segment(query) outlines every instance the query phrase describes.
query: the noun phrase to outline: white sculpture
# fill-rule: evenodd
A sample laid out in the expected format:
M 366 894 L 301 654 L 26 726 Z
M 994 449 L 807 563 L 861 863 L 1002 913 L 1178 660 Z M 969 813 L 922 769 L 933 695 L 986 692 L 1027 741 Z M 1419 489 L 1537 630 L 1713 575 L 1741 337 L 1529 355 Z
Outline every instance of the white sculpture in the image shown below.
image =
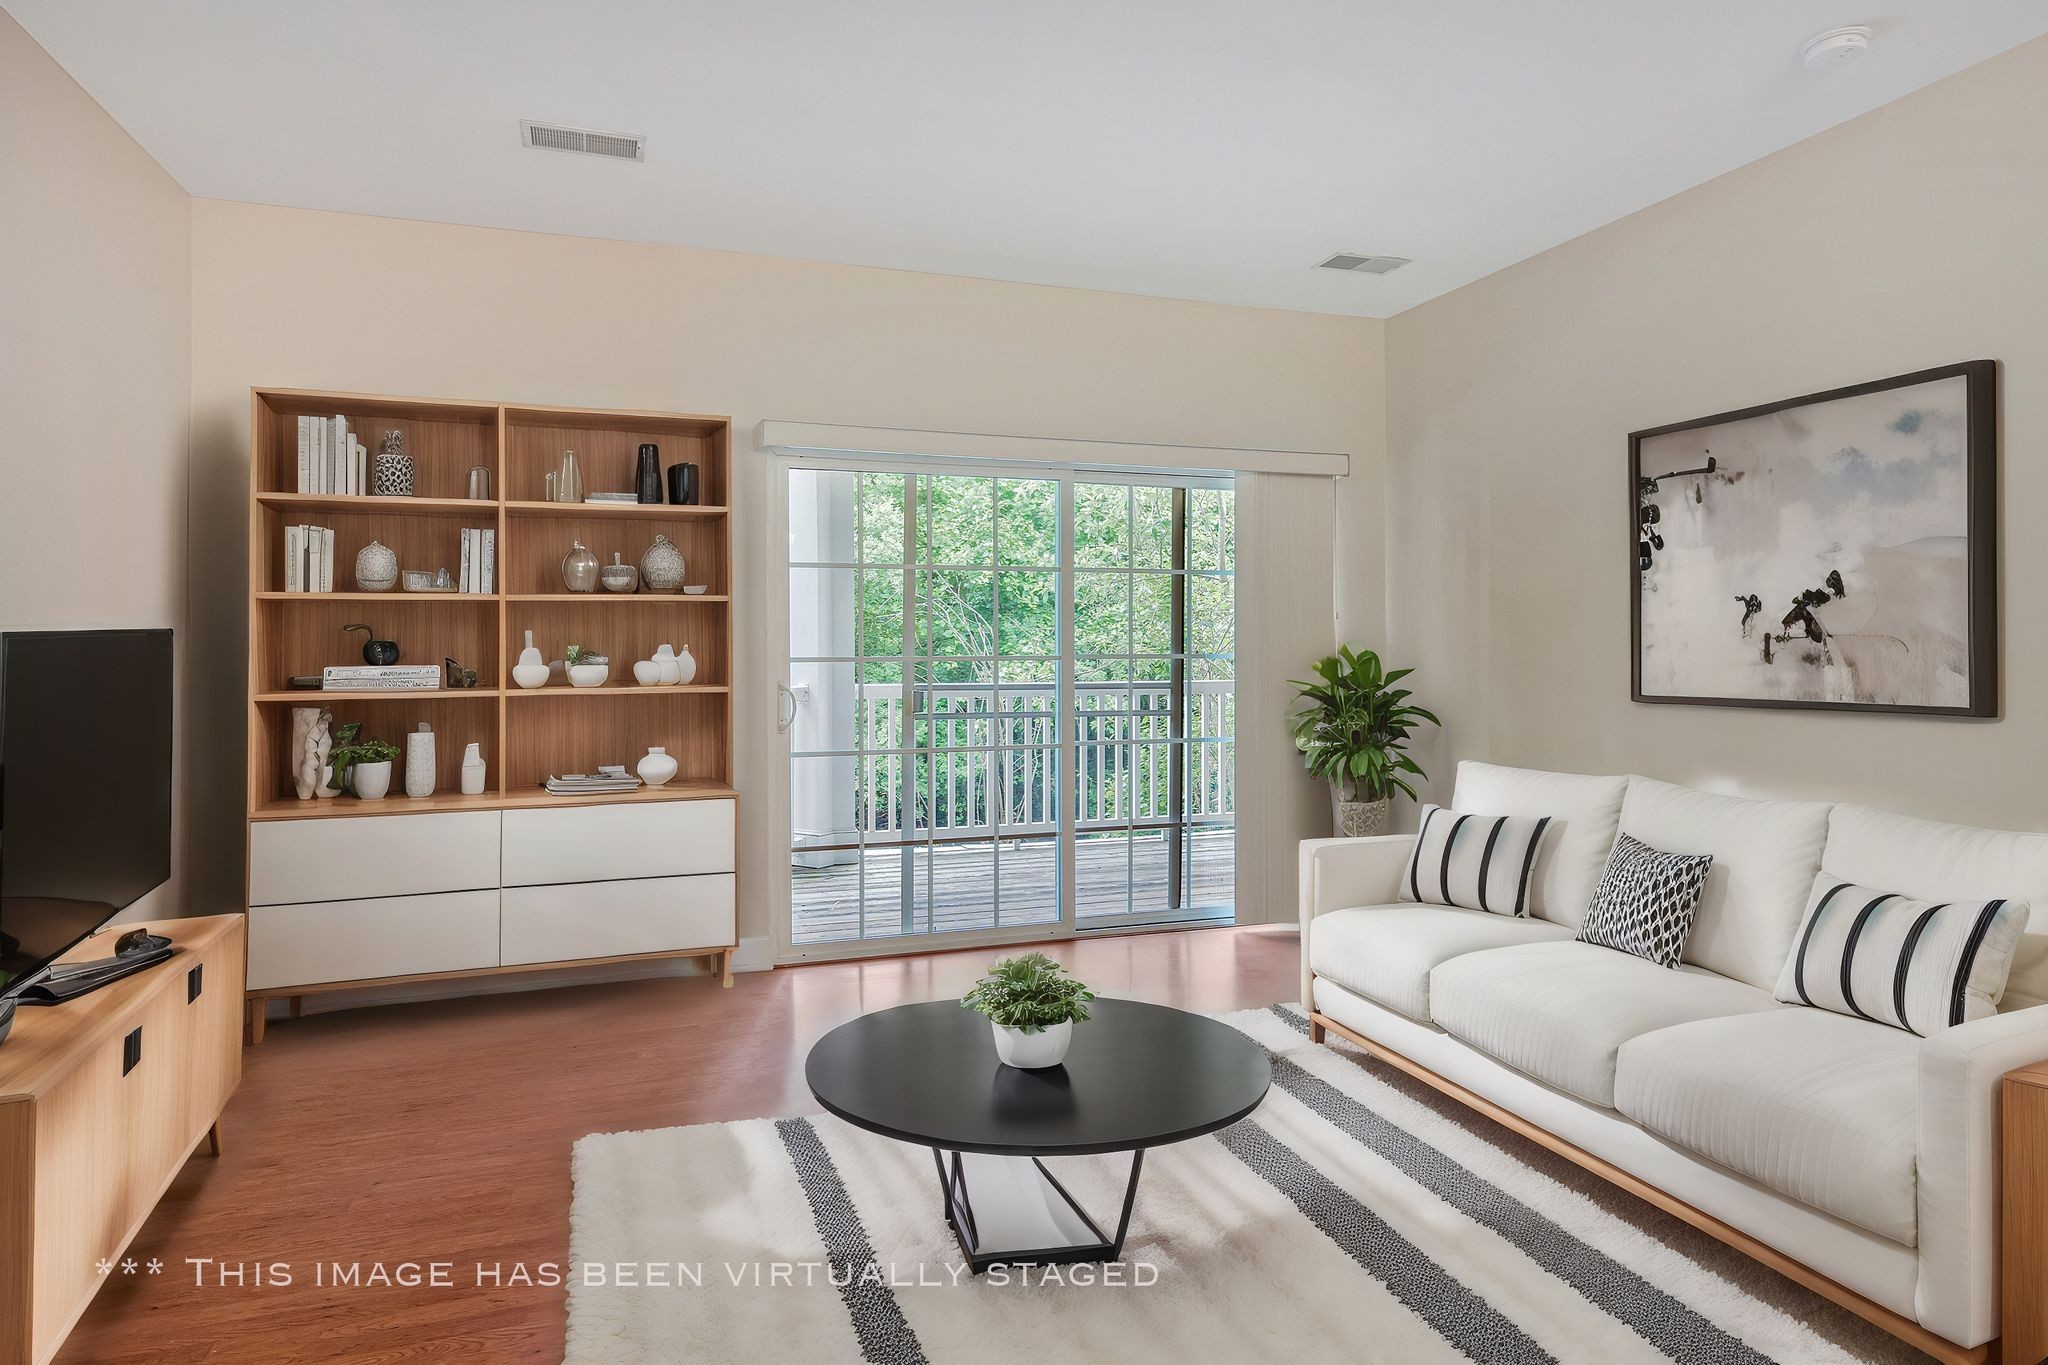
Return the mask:
M 292 714 L 291 771 L 298 799 L 331 798 L 339 796 L 339 789 L 327 784 L 331 776 L 330 754 L 332 745 L 331 714 L 326 708 L 294 708 Z

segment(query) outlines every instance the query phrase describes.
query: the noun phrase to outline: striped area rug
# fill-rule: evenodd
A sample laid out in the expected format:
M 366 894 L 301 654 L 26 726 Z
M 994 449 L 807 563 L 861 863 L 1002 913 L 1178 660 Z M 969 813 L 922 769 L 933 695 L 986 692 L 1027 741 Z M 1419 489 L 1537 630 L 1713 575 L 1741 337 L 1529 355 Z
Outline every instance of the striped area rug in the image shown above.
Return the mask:
M 1300 1011 L 1279 1006 L 1221 1016 L 1270 1051 L 1275 1085 L 1256 1113 L 1221 1133 L 1149 1153 L 1122 1264 L 966 1274 L 942 1216 L 931 1155 L 824 1116 L 587 1136 L 574 1149 L 567 1360 L 572 1365 L 683 1361 L 946 1362 L 1345 1360 L 1387 1362 L 1887 1362 L 1924 1360 L 1856 1318 L 1353 1049 L 1310 1044 Z M 1129 1158 L 1109 1155 L 1048 1163 L 1099 1222 L 1119 1208 Z

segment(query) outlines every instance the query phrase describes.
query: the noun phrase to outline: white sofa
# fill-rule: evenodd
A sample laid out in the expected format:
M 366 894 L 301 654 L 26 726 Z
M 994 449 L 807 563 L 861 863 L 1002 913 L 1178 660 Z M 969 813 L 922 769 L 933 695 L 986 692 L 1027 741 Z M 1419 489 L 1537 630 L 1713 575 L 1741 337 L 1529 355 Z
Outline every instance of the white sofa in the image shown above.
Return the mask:
M 1529 919 L 1403 901 L 1397 887 L 1414 841 L 1410 836 L 1305 841 L 1301 849 L 1302 996 L 1321 1018 L 1466 1090 L 1798 1262 L 1906 1322 L 1881 1324 L 1910 1337 L 1912 1323 L 1955 1347 L 1973 1348 L 1999 1335 L 1998 1094 L 2004 1072 L 2048 1057 L 2048 836 L 1962 828 L 1846 805 L 1742 800 L 1637 777 L 1553 773 L 1461 763 L 1452 807 L 1461 812 L 1554 818 L 1532 875 Z M 1847 881 L 1928 899 L 2017 898 L 2035 907 L 1998 1014 L 1927 1037 L 1772 998 L 1816 875 L 1822 869 Z M 1681 968 L 1674 970 L 1572 938 L 1618 831 L 1664 850 L 1715 856 Z

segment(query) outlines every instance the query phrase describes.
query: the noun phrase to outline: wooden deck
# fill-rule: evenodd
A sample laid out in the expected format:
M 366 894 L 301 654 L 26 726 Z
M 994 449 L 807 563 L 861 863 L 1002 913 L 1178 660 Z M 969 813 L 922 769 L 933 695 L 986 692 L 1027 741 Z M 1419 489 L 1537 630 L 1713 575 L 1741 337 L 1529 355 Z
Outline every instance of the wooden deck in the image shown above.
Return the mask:
M 990 844 L 935 845 L 927 858 L 924 848 L 869 850 L 863 861 L 820 869 L 792 868 L 793 943 L 808 944 L 861 938 L 860 883 L 865 872 L 867 895 L 867 940 L 913 934 L 1057 923 L 1059 918 L 1055 840 L 1042 838 L 1003 841 L 997 858 L 990 858 Z M 1168 911 L 1168 850 L 1164 835 L 1155 830 L 1124 839 L 1083 838 L 1076 857 L 1077 922 L 1082 926 L 1130 911 L 1147 914 Z M 1188 919 L 1213 919 L 1234 897 L 1234 829 L 1220 828 L 1190 833 L 1190 874 L 1181 899 Z M 910 882 L 912 912 L 907 923 L 901 906 L 906 876 Z

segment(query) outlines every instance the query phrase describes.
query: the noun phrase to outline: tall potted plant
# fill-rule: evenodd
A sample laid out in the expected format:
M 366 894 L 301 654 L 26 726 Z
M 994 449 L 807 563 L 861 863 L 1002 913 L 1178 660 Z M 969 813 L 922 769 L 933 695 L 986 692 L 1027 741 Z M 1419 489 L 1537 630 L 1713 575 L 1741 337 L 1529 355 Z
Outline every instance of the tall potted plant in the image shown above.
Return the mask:
M 1338 835 L 1349 838 L 1384 833 L 1387 827 L 1391 798 L 1396 789 L 1416 800 L 1416 792 L 1403 775 L 1427 776 L 1404 751 L 1412 729 L 1421 722 L 1440 725 L 1436 715 L 1408 702 L 1412 692 L 1395 685 L 1414 671 L 1408 668 L 1386 671 L 1375 651 L 1342 646 L 1336 656 L 1326 657 L 1313 666 L 1319 682 L 1292 681 L 1298 692 L 1297 708 L 1290 717 L 1296 745 L 1309 772 L 1331 784 Z

